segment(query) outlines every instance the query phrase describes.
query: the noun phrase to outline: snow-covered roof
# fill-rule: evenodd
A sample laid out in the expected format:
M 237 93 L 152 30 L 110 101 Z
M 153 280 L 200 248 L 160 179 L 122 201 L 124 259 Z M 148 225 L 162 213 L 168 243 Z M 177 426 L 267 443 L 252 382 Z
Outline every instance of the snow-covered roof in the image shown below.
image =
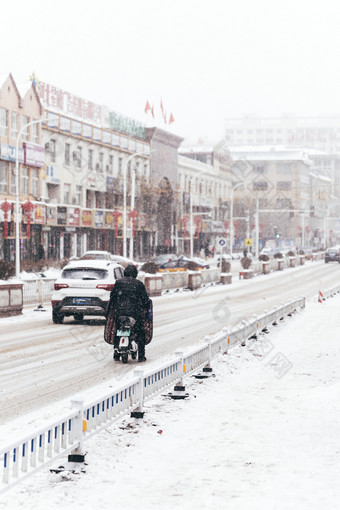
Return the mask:
M 323 181 L 329 184 L 333 183 L 332 182 L 332 179 L 324 175 L 310 171 L 309 174 L 312 177 L 321 181 Z
M 16 81 L 16 86 L 17 86 L 19 93 L 22 98 L 24 98 L 27 93 L 31 88 L 32 87 L 32 83 L 31 80 L 26 80 L 28 81 L 17 83 Z
M 296 160 L 303 161 L 310 164 L 308 150 L 303 148 L 284 146 L 269 146 L 235 146 L 229 148 L 233 160 L 241 160 L 264 161 L 289 161 Z

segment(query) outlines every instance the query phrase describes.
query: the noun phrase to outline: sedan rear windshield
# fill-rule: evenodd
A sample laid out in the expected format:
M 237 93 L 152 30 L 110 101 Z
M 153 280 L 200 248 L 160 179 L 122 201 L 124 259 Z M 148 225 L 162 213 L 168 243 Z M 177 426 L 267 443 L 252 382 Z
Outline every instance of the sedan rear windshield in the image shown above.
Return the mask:
M 62 278 L 72 279 L 91 280 L 102 280 L 107 278 L 108 274 L 107 270 L 92 268 L 71 268 L 69 269 L 65 269 L 62 273 Z

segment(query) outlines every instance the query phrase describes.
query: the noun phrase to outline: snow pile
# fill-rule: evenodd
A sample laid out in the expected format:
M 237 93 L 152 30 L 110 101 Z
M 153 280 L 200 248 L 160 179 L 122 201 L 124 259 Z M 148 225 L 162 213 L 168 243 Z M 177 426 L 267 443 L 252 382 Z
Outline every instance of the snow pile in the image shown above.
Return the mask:
M 87 452 L 85 472 L 52 474 L 46 469 L 4 495 L 0 508 L 51 509 L 78 508 L 171 509 L 175 506 L 182 510 L 217 508 L 267 510 L 335 508 L 340 494 L 338 479 L 340 456 L 338 398 L 340 386 L 338 369 L 340 365 L 339 314 L 340 296 L 319 304 L 316 299 L 301 312 L 246 347 L 237 347 L 213 362 L 215 377 L 203 380 L 185 379 L 186 389 L 191 397 L 177 402 L 161 395 L 146 403 L 144 420 L 125 419 L 84 443 Z

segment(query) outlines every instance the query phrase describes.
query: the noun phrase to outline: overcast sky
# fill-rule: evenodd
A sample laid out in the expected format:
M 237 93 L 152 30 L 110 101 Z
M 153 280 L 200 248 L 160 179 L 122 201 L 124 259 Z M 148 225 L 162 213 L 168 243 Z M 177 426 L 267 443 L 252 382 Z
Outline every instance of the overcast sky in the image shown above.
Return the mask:
M 146 99 L 159 110 L 161 97 L 168 115 L 171 111 L 175 119 L 169 130 L 192 140 L 203 137 L 213 140 L 223 137 L 225 118 L 250 114 L 273 116 L 288 112 L 300 115 L 339 114 L 340 76 L 340 3 L 336 0 L 118 0 L 57 0 L 13 0 L 2 4 L 0 26 L 1 55 L 0 72 L 12 72 L 16 81 L 24 81 L 34 71 L 39 79 L 144 122 L 151 119 L 144 114 Z

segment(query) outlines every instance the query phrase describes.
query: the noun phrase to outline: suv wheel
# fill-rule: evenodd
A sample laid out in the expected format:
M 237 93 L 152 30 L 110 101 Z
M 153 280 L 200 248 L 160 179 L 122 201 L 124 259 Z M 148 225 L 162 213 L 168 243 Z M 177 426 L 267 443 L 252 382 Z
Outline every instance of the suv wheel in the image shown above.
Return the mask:
M 63 323 L 64 315 L 62 314 L 60 314 L 53 310 L 52 313 L 52 317 L 53 323 L 57 324 L 61 324 Z
M 84 319 L 84 315 L 80 313 L 76 313 L 75 315 L 74 313 L 74 319 L 77 321 L 82 321 Z

